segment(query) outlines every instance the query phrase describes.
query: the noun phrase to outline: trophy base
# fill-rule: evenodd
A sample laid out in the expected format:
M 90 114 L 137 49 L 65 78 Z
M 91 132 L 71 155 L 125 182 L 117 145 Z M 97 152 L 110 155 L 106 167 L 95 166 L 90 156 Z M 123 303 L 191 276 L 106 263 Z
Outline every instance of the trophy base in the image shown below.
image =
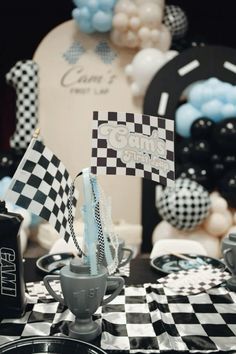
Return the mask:
M 101 328 L 98 323 L 94 322 L 91 318 L 89 319 L 77 319 L 72 323 L 69 326 L 69 337 L 89 342 L 89 341 L 93 341 L 95 339 L 99 336 L 101 332 Z
M 228 279 L 226 283 L 227 283 L 227 288 L 228 286 L 229 290 L 236 291 L 236 276 L 231 277 L 230 279 Z

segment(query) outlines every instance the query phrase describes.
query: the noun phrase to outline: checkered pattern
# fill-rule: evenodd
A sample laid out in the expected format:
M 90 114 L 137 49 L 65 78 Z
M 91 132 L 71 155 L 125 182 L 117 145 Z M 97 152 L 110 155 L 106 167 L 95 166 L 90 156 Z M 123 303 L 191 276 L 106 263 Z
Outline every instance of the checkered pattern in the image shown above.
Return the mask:
M 79 42 L 75 42 L 69 47 L 67 51 L 63 53 L 63 57 L 69 64 L 73 65 L 77 63 L 77 62 L 80 58 L 86 51 L 82 44 Z
M 222 283 L 232 276 L 222 268 L 216 268 L 209 265 L 205 266 L 201 266 L 197 268 L 170 273 L 170 274 L 158 280 L 164 287 L 168 287 L 178 294 L 183 295 L 188 295 L 200 293 L 212 288 Z
M 6 76 L 6 81 L 14 87 L 16 91 L 16 127 L 15 131 L 13 135 L 10 139 L 10 145 L 12 148 L 25 150 L 28 146 L 31 140 L 32 134 L 36 128 L 38 123 L 38 79 L 39 81 L 38 73 L 39 69 L 37 63 L 31 60 L 26 60 L 24 61 L 18 61 L 11 69 Z
M 128 351 L 132 353 L 163 353 L 167 350 L 185 350 L 193 353 L 197 351 L 204 353 L 220 350 L 236 350 L 236 294 L 223 287 L 216 288 L 198 295 L 186 296 L 173 295 L 169 289 L 165 288 L 160 284 L 145 284 L 141 286 L 127 286 L 110 304 L 99 308 L 93 319 L 102 323 L 101 348 L 105 350 L 115 350 Z M 61 332 L 67 333 L 69 323 L 75 319 L 68 309 L 50 299 L 43 301 L 30 299 L 23 318 L 15 320 L 10 319 L 0 321 L 0 343 L 20 338 L 36 335 L 42 336 L 51 335 Z
M 91 172 L 95 174 L 129 175 L 141 177 L 153 180 L 162 184 L 170 186 L 174 184 L 175 173 L 174 154 L 174 121 L 172 120 L 139 114 L 116 112 L 94 112 L 93 120 L 92 145 Z M 131 146 L 132 142 L 122 148 L 112 145 L 112 136 L 101 134 L 101 129 L 107 125 L 114 128 L 124 127 L 126 136 L 125 139 L 130 140 L 135 139 L 135 145 Z M 157 146 L 160 141 L 165 144 L 166 154 L 165 158 L 157 156 Z M 124 141 L 124 134 L 116 138 Z M 150 151 L 151 144 L 154 150 L 151 155 Z M 149 152 L 146 148 L 149 147 Z M 168 170 L 165 169 L 168 165 Z
M 178 39 L 183 38 L 187 31 L 188 27 L 188 21 L 186 16 L 184 12 L 179 6 L 172 5 L 168 5 L 166 6 L 165 6 L 163 22 L 167 27 L 170 31 L 173 39 Z
M 69 193 L 72 180 L 68 172 L 62 163 L 43 143 L 33 138 L 15 173 L 6 194 L 5 198 L 11 202 L 26 209 L 48 221 L 67 242 L 70 236 L 70 230 L 68 221 L 69 209 Z M 76 192 L 73 201 L 72 212 L 75 213 L 76 200 Z
M 116 59 L 117 55 L 117 54 L 110 46 L 107 41 L 100 41 L 97 45 L 95 49 L 95 52 L 101 59 L 105 64 L 112 64 L 115 59 Z
M 28 293 L 31 299 L 38 300 L 43 300 L 52 299 L 52 297 L 47 291 L 42 280 L 41 282 L 28 282 L 26 285 L 27 289 L 27 293 Z M 119 268 L 113 275 L 117 276 L 128 277 L 129 277 L 130 273 L 130 266 L 131 265 L 127 264 L 124 266 Z M 55 281 L 50 281 L 50 285 L 53 289 L 55 293 L 61 296 L 62 296 L 62 292 L 59 280 L 53 280 Z
M 196 182 L 186 178 L 177 178 L 174 188 L 165 188 L 163 192 L 159 194 L 159 195 L 156 201 L 156 206 L 161 217 L 172 225 L 178 229 L 184 230 L 188 230 L 193 229 L 200 224 L 205 219 L 209 212 L 210 206 L 210 200 L 208 191 Z

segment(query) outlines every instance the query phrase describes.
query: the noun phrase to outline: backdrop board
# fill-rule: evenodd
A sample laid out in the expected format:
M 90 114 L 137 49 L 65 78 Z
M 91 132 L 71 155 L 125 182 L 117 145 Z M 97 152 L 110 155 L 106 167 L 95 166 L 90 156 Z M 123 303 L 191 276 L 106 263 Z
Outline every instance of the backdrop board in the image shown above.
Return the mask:
M 195 82 L 215 77 L 222 81 L 231 83 L 232 85 L 236 85 L 236 52 L 235 48 L 216 46 L 205 46 L 201 47 L 192 47 L 182 52 L 162 67 L 155 75 L 146 92 L 143 110 L 144 114 L 156 115 L 160 117 L 167 117 L 171 119 L 175 119 L 175 113 L 179 103 L 180 97 L 185 89 Z M 161 219 L 157 212 L 155 201 L 155 193 L 156 183 L 143 179 L 142 186 L 143 196 L 142 217 L 143 233 L 145 241 L 142 246 L 142 252 L 150 252 L 152 248 L 152 233 L 154 228 Z
M 74 21 L 70 20 L 53 29 L 42 41 L 35 52 L 34 59 L 38 64 L 40 69 L 39 76 L 39 119 L 43 142 L 59 156 L 73 177 L 84 168 L 90 166 L 92 133 L 92 123 L 93 111 L 111 111 L 142 112 L 142 103 L 134 100 L 123 68 L 131 62 L 135 53 L 131 50 L 117 48 L 110 41 L 108 35 L 102 34 L 88 35 L 80 32 Z M 114 221 L 122 219 L 128 222 L 141 224 L 141 179 L 136 177 L 116 176 L 98 176 L 101 184 L 106 194 L 112 197 L 112 213 Z

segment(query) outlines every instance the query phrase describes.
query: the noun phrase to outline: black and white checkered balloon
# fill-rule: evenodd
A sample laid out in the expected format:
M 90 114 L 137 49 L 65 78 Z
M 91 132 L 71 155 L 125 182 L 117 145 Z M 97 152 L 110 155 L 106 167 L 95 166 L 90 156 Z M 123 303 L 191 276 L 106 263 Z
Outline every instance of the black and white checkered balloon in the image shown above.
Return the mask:
M 184 37 L 187 31 L 188 27 L 188 22 L 187 17 L 185 13 L 179 6 L 172 5 L 169 5 L 165 6 L 163 22 L 167 27 L 170 31 L 172 35 L 172 39 L 179 39 Z
M 160 215 L 164 220 L 168 222 L 174 227 L 181 230 L 189 230 L 193 229 L 202 223 L 207 216 L 209 212 L 210 208 L 210 199 L 208 191 L 203 187 L 196 182 L 186 178 L 177 178 L 174 188 L 165 188 L 162 193 L 158 193 L 156 200 L 156 206 Z
M 6 80 L 9 84 L 15 88 L 16 92 L 16 127 L 15 131 L 13 135 L 10 139 L 10 146 L 15 149 L 19 149 L 26 150 L 31 140 L 33 133 L 37 126 L 38 122 L 38 70 L 39 72 L 38 64 L 32 60 L 23 60 L 16 63 L 6 75 Z

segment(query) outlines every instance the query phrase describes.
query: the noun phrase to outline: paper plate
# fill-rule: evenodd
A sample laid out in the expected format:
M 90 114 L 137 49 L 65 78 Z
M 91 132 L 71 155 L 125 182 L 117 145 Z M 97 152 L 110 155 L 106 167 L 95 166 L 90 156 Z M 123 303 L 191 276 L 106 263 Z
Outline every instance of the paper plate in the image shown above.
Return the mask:
M 158 271 L 167 274 L 174 272 L 176 272 L 182 270 L 187 270 L 200 267 L 200 266 L 205 265 L 211 265 L 216 268 L 225 268 L 225 264 L 221 261 L 217 259 L 207 256 L 191 254 L 185 254 L 182 256 L 190 258 L 189 260 L 187 259 L 183 259 L 173 254 L 167 254 L 169 255 L 165 255 L 153 258 L 150 263 L 153 268 Z
M 78 340 L 65 337 L 54 337 L 33 337 L 26 339 L 17 340 L 0 346 L 0 353 L 5 353 L 32 354 L 30 353 L 39 354 L 47 353 L 54 354 L 68 353 L 72 354 L 74 353 L 78 354 L 106 354 L 103 350 L 89 343 Z
M 38 269 L 42 272 L 47 274 L 51 273 L 55 274 L 59 273 L 60 269 L 64 266 L 69 264 L 70 260 L 74 257 L 73 253 L 72 253 L 67 252 L 67 253 L 50 254 L 41 257 L 36 261 L 36 265 Z

